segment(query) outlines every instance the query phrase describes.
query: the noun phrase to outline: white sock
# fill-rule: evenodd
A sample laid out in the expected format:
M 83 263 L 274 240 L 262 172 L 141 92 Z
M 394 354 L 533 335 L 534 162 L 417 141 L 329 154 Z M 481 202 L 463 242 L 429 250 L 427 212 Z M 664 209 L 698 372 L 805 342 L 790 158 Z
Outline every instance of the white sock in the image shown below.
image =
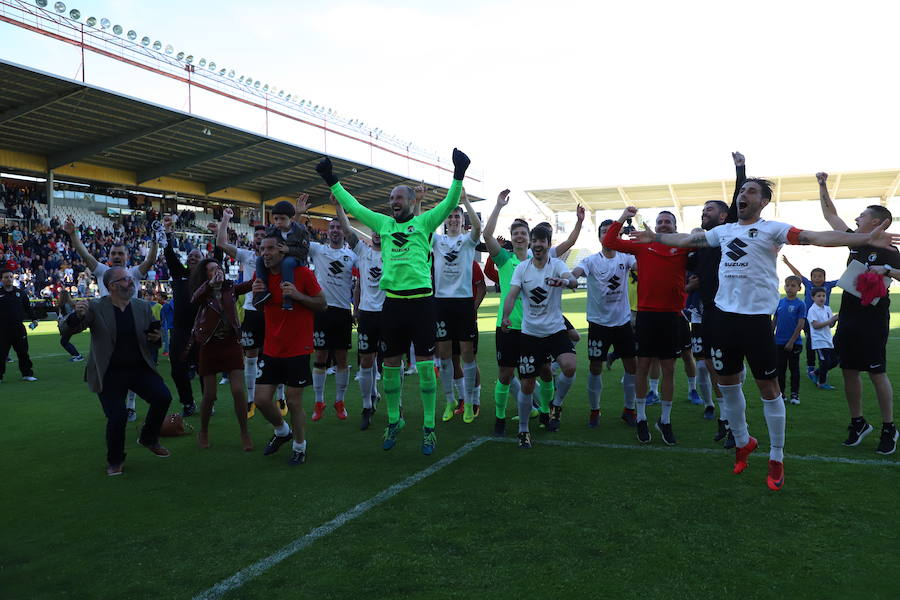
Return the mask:
M 636 416 L 636 421 L 647 421 L 646 410 L 646 396 L 641 398 L 635 398 Z
M 126 397 L 126 408 L 133 410 L 136 408 L 136 393 L 130 390 L 129 390 Z
M 659 381 L 659 379 L 654 379 L 650 378 L 649 380 L 650 392 L 651 390 L 654 394 L 658 395 Z
M 281 401 L 285 401 L 285 389 L 284 384 L 279 384 L 276 389 L 276 396 L 277 400 Z
M 305 439 L 303 442 L 299 442 L 295 441 L 292 442 L 292 448 L 294 451 L 305 452 L 306 450 L 307 445 L 307 441 Z
M 472 399 L 473 406 L 474 405 L 479 405 L 480 407 L 481 386 L 479 385 L 475 387 L 474 391 L 474 395 Z
M 632 374 L 625 373 L 622 378 L 622 382 L 624 398 L 624 408 L 629 409 L 635 409 L 635 376 Z
M 349 377 L 350 369 L 346 368 L 342 370 L 336 370 L 336 391 L 335 402 L 340 402 L 344 401 L 347 388 L 349 384 Z
M 518 396 L 520 389 L 520 383 L 517 377 L 513 376 L 510 381 L 509 388 L 509 392 L 514 399 L 515 397 L 518 402 Z
M 529 431 L 529 422 L 532 406 L 531 394 L 526 394 L 520 391 L 517 397 L 517 403 L 519 419 L 519 431 L 520 433 Z
M 557 386 L 553 400 L 553 404 L 557 406 L 562 406 L 564 399 L 575 380 L 576 375 L 574 372 L 571 377 L 566 375 L 561 371 L 557 379 Z
M 602 390 L 602 378 L 600 374 L 589 373 L 588 377 L 587 388 L 589 404 L 591 410 L 599 410 Z
M 763 410 L 769 434 L 770 442 L 770 460 L 781 462 L 784 460 L 784 453 L 786 414 L 783 396 L 779 395 L 778 397 L 772 400 L 762 400 L 763 404 Z
M 313 385 L 315 396 L 315 403 L 324 403 L 324 392 L 326 377 L 326 371 L 323 369 L 314 368 L 312 373 Z
M 290 427 L 286 421 L 282 421 L 281 426 L 274 428 L 274 434 L 280 437 L 283 437 L 291 433 Z
M 694 377 L 687 377 L 687 379 L 689 387 L 689 392 L 692 391 L 696 391 L 696 376 Z
M 699 391 L 701 397 L 704 401 L 704 406 L 713 406 L 712 393 L 712 387 L 710 375 L 705 361 L 697 361 L 697 375 Z
M 245 372 L 244 373 L 245 383 L 247 390 L 247 399 L 248 403 L 252 403 L 255 395 L 255 384 L 257 375 L 258 357 L 244 357 Z
M 744 447 L 749 441 L 749 436 L 746 419 L 746 403 L 741 384 L 734 385 L 721 385 L 719 386 L 723 394 L 723 405 L 725 406 L 730 428 L 734 436 L 737 447 Z
M 374 367 L 368 368 L 360 368 L 359 372 L 360 376 L 359 385 L 364 409 L 365 408 L 372 409 L 372 402 L 371 398 L 374 384 L 374 377 L 373 375 Z
M 468 398 L 466 392 L 465 379 L 464 377 L 455 379 L 453 381 L 453 387 L 455 392 L 455 396 L 457 400 L 462 400 L 466 402 Z
M 416 357 L 414 344 L 410 343 L 409 354 L 409 360 L 410 358 L 409 366 L 411 367 L 415 367 L 417 363 L 416 362 Z M 439 359 L 435 359 L 436 361 Z
M 746 377 L 746 369 L 744 368 L 742 368 L 742 370 L 740 374 L 740 382 L 742 385 L 745 381 Z
M 453 380 L 453 369 L 451 361 L 447 360 L 448 361 L 442 361 L 439 368 L 441 385 L 444 392 L 446 403 L 454 403 Z
M 475 389 L 477 369 L 477 363 L 473 361 L 469 363 L 463 363 L 462 366 L 464 382 L 465 402 L 471 404 L 473 401 Z
M 669 424 L 671 415 L 672 407 L 672 401 L 665 401 L 664 399 L 661 403 L 661 410 L 660 423 L 665 424 Z

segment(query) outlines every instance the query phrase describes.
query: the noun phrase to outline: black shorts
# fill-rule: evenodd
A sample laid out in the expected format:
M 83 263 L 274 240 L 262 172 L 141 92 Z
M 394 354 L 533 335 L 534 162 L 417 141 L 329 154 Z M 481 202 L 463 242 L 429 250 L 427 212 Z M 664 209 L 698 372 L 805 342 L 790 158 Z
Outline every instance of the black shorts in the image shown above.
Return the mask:
M 638 311 L 635 324 L 636 356 L 664 359 L 673 359 L 680 355 L 683 348 L 680 338 L 681 336 L 679 320 L 684 321 L 683 316 L 678 312 L 660 312 Z
M 691 327 L 689 321 L 681 314 L 678 325 L 679 333 L 679 343 L 681 351 L 692 349 L 691 334 Z
M 351 346 L 352 317 L 349 309 L 328 306 L 325 312 L 315 312 L 313 340 L 315 350 L 348 350 Z
M 519 363 L 520 353 L 519 349 L 521 336 L 521 330 L 510 329 L 505 334 L 501 328 L 497 328 L 495 335 L 495 344 L 498 366 L 503 367 L 517 367 Z
M 886 373 L 886 348 L 890 327 L 890 319 L 889 314 L 861 315 L 852 314 L 848 311 L 842 311 L 833 342 L 840 358 L 839 365 L 841 369 L 861 371 L 877 374 Z
M 559 355 L 567 353 L 575 353 L 575 348 L 565 329 L 546 337 L 537 337 L 528 335 L 524 333 L 520 333 L 518 372 L 520 379 L 537 378 L 541 366 L 556 360 Z
M 618 357 L 627 359 L 634 358 L 636 354 L 636 349 L 634 333 L 630 321 L 620 326 L 604 326 L 589 322 L 588 335 L 588 357 L 590 361 L 607 360 L 608 350 L 612 346 Z
M 435 340 L 440 341 L 471 341 L 477 337 L 477 331 L 476 318 L 473 298 L 434 298 L 435 320 Z
M 261 353 L 257 366 L 256 385 L 278 385 L 283 384 L 288 387 L 300 388 L 308 386 L 313 382 L 310 367 L 310 355 L 302 355 L 290 357 L 271 357 Z
M 241 327 L 241 344 L 245 350 L 250 350 L 262 348 L 264 344 L 265 330 L 265 321 L 263 312 L 260 310 L 244 310 L 244 318 Z
M 379 346 L 383 343 L 381 316 L 381 312 L 365 311 L 359 311 L 357 331 L 358 335 L 358 342 L 357 349 L 360 354 L 370 354 L 375 353 L 380 349 L 384 349 Z
M 777 355 L 770 315 L 745 315 L 717 310 L 711 312 L 709 343 L 709 350 L 715 372 L 720 375 L 734 375 L 742 372 L 745 356 L 754 378 L 760 380 L 777 378 Z
M 697 359 L 703 359 L 708 358 L 708 351 L 704 343 L 704 324 L 702 323 L 692 323 L 690 335 L 691 349 L 693 356 Z
M 435 323 L 433 297 L 404 299 L 392 297 L 386 297 L 382 309 L 382 331 L 384 352 L 386 357 L 402 356 L 409 351 L 410 342 L 414 345 L 416 354 L 420 356 L 434 355 L 435 345 L 435 329 L 431 324 Z

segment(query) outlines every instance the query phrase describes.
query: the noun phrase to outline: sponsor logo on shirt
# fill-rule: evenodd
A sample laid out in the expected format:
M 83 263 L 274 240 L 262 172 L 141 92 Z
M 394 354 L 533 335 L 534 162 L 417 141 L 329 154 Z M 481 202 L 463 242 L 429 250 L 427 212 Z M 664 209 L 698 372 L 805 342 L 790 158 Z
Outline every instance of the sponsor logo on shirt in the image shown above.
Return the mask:
M 530 292 L 529 297 L 534 303 L 539 304 L 543 302 L 548 296 L 548 292 L 541 287 L 537 287 Z
M 371 279 L 374 281 L 378 281 L 382 275 L 382 269 L 377 266 L 373 266 L 368 271 Z
M 739 238 L 734 239 L 726 245 L 730 250 L 725 254 L 733 261 L 737 261 L 748 254 L 742 249 L 747 247 L 747 244 Z
M 614 291 L 618 289 L 621 285 L 621 280 L 619 276 L 613 275 L 608 281 L 608 288 L 610 291 Z
M 391 234 L 394 244 L 398 248 L 403 248 L 408 243 L 408 239 L 409 235 L 413 232 L 412 227 L 408 228 L 408 233 L 395 232 Z
M 450 251 L 444 255 L 444 260 L 449 263 L 453 262 L 457 259 L 459 255 L 455 250 Z
M 329 271 L 334 275 L 338 275 L 342 273 L 344 269 L 343 264 L 339 261 L 332 261 L 329 265 Z M 346 256 L 345 259 L 346 261 Z

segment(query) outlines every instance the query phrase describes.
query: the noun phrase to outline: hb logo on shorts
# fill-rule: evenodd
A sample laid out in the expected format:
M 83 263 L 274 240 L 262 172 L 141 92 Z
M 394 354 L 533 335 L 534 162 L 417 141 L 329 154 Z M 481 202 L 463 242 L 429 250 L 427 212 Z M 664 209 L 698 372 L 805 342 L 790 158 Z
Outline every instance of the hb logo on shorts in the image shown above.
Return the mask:
M 693 354 L 700 354 L 702 351 L 702 337 L 691 337 L 692 349 Z
M 241 344 L 243 347 L 250 348 L 254 346 L 254 339 L 252 333 L 247 331 L 242 332 Z
M 711 348 L 710 353 L 713 360 L 713 365 L 715 370 L 718 371 L 722 370 L 724 368 L 724 364 L 722 360 L 723 356 L 723 350 L 716 348 Z
M 438 338 L 447 337 L 447 332 L 446 325 L 445 321 L 438 321 L 436 324 L 436 335 Z
M 358 351 L 365 351 L 369 349 L 368 334 L 359 334 L 358 339 Z
M 325 345 L 325 332 L 321 331 L 317 331 L 313 333 L 314 341 L 314 347 L 320 347 Z
M 524 356 L 519 358 L 519 373 L 524 375 L 529 374 L 535 373 L 536 369 L 534 364 L 535 360 L 534 356 L 523 357 Z
M 265 362 L 261 359 L 260 359 L 257 364 L 257 370 L 256 379 L 257 379 L 261 378 L 263 374 L 263 370 L 265 366 Z
M 599 340 L 588 340 L 588 354 L 589 358 L 600 358 L 602 355 L 602 342 Z

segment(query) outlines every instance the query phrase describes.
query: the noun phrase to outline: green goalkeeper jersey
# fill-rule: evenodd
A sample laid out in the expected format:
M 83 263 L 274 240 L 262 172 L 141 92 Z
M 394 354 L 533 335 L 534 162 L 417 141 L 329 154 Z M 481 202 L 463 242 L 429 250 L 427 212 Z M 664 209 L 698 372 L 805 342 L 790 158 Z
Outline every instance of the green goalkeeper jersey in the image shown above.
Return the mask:
M 431 259 L 431 238 L 434 232 L 459 203 L 462 181 L 454 180 L 449 188 L 447 196 L 435 207 L 401 223 L 390 216 L 375 212 L 363 206 L 338 182 L 331 186 L 331 190 L 337 200 L 346 211 L 381 236 L 383 268 L 380 287 L 385 290 L 386 296 L 398 298 L 416 298 L 430 296 L 432 292 Z

